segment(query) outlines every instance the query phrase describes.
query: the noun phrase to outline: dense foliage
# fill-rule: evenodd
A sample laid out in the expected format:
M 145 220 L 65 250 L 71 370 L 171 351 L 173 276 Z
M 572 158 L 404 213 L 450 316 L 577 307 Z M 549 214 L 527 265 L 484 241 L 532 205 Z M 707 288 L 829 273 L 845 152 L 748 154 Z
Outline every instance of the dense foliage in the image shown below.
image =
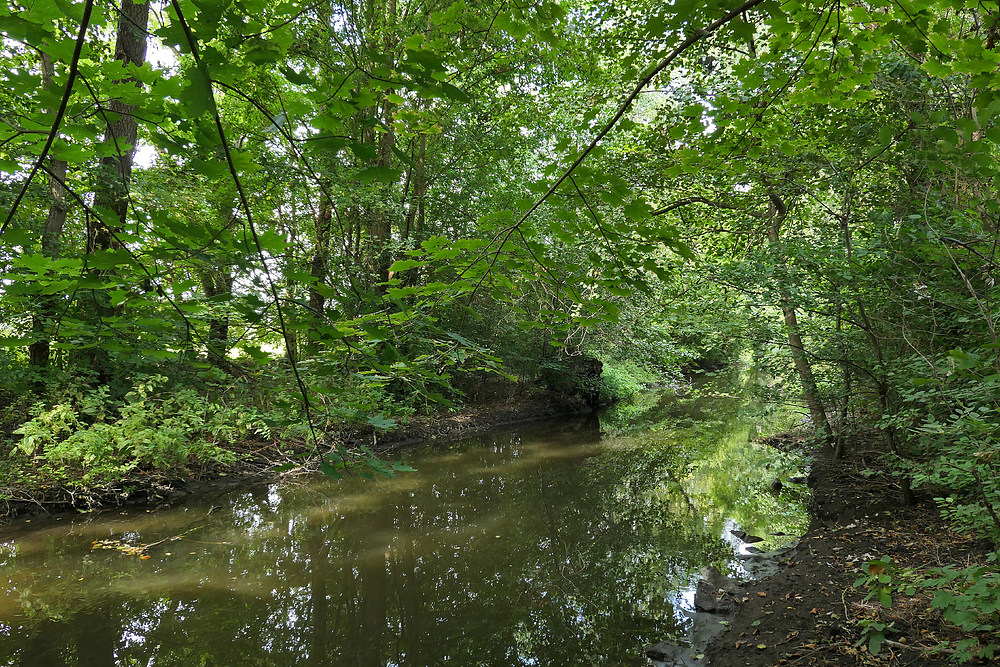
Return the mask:
M 877 424 L 906 500 L 915 485 L 933 491 L 958 529 L 1000 542 L 997 292 L 1000 19 L 977 0 L 675 2 L 366 0 L 355 3 L 246 0 L 9 2 L 0 12 L 2 45 L 0 369 L 3 424 L 13 467 L 64 478 L 75 465 L 89 481 L 135 468 L 225 459 L 224 445 L 255 430 L 300 428 L 318 446 L 331 430 L 358 421 L 385 428 L 430 406 L 450 406 L 495 374 L 523 383 L 564 376 L 581 351 L 605 360 L 606 392 L 624 392 L 685 367 L 750 360 L 764 376 L 795 385 L 815 429 L 842 449 L 851 430 Z M 343 451 L 327 467 L 348 465 Z

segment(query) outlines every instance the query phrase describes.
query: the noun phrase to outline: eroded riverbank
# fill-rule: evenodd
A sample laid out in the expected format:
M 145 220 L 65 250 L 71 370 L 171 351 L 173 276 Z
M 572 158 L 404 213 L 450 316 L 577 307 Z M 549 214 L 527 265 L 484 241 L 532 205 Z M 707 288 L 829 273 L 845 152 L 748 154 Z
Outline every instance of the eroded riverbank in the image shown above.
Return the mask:
M 930 609 L 932 591 L 917 589 L 911 594 L 895 592 L 891 608 L 867 598 L 868 588 L 854 586 L 857 579 L 869 574 L 868 563 L 886 555 L 896 572 L 926 573 L 929 568 L 986 562 L 986 546 L 951 532 L 929 494 L 918 495 L 917 505 L 903 506 L 898 482 L 884 471 L 878 473 L 877 452 L 857 441 L 844 461 L 836 461 L 809 451 L 815 457 L 809 481 L 815 490 L 810 505 L 810 526 L 799 545 L 789 553 L 784 567 L 773 575 L 746 584 L 738 589 L 732 613 L 725 616 L 726 630 L 715 637 L 705 651 L 703 664 L 713 667 L 763 667 L 788 666 L 837 667 L 845 665 L 942 667 L 953 664 L 954 642 L 978 636 L 961 630 Z M 875 656 L 869 650 L 865 626 L 871 623 L 885 624 L 885 641 Z M 806 442 L 804 438 L 789 437 L 771 441 L 777 446 L 799 448 Z M 986 643 L 996 640 L 987 633 L 979 636 Z M 972 664 L 995 664 L 974 660 Z

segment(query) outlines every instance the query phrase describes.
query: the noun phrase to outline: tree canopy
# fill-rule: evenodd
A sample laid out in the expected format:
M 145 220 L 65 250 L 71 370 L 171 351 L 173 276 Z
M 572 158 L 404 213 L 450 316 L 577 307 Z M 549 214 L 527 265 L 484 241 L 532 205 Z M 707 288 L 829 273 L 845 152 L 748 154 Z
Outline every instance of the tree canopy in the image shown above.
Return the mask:
M 156 431 L 163 420 L 202 435 L 206 447 L 254 428 L 305 428 L 317 444 L 331 430 L 357 421 L 382 428 L 433 405 L 451 406 L 494 377 L 546 381 L 574 374 L 569 359 L 582 352 L 605 359 L 608 381 L 625 378 L 627 365 L 657 374 L 743 358 L 796 387 L 814 427 L 837 443 L 858 424 L 878 424 L 904 483 L 937 483 L 969 492 L 946 507 L 967 528 L 999 534 L 993 461 L 998 442 L 996 264 L 1000 19 L 977 0 L 679 2 L 316 0 L 58 0 L 7 4 L 0 12 L 2 72 L 0 272 L 0 362 L 12 441 L 24 456 L 84 457 L 88 466 L 127 447 L 111 436 L 128 424 Z M 208 456 L 210 451 L 173 453 L 168 438 L 127 460 Z M 196 405 L 215 416 L 194 425 L 181 418 Z M 350 464 L 350 451 L 327 460 L 331 472 Z M 224 435 L 222 422 L 246 424 Z

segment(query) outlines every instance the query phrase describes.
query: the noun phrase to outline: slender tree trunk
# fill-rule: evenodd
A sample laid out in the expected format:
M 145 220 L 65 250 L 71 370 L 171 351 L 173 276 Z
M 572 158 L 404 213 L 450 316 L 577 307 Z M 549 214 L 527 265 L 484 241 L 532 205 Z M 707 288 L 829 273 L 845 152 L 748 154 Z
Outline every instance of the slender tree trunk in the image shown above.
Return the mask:
M 425 134 L 421 134 L 418 139 L 418 150 L 415 159 L 412 195 L 409 200 L 409 206 L 402 237 L 406 239 L 414 238 L 419 242 L 422 236 L 422 231 L 421 227 L 424 201 L 427 191 L 427 183 L 425 167 L 427 138 Z
M 88 254 L 118 247 L 115 237 L 117 229 L 124 225 L 128 211 L 129 191 L 137 133 L 137 124 L 133 114 L 136 107 L 113 98 L 108 105 L 105 141 L 115 147 L 115 154 L 102 159 L 94 205 L 102 219 L 89 229 L 86 250 Z M 145 60 L 147 42 L 146 38 L 149 10 L 149 0 L 137 3 L 130 0 L 122 0 L 118 18 L 115 59 L 121 61 L 123 67 L 142 64 Z M 110 357 L 106 350 L 94 349 L 89 354 L 91 366 L 96 371 L 99 384 L 107 384 L 112 376 Z M 115 312 L 105 292 L 94 290 L 94 313 L 102 320 L 114 316 Z M 136 87 L 142 85 L 132 77 L 126 77 L 116 82 L 135 82 Z M 95 271 L 94 275 L 103 278 L 108 274 L 104 271 Z
M 379 285 L 389 279 L 389 268 L 391 264 L 392 218 L 387 207 L 379 204 L 376 210 L 369 213 L 367 217 L 368 237 L 368 248 L 366 262 L 373 291 L 382 294 L 385 288 Z M 395 140 L 393 130 L 393 103 L 384 97 L 380 104 L 374 108 L 376 118 L 381 121 L 382 131 L 378 133 L 372 132 L 371 141 L 377 148 L 375 167 L 384 169 L 391 165 Z M 385 4 L 380 8 L 377 3 L 372 3 L 371 36 L 381 34 L 382 40 L 378 47 L 386 54 L 390 54 L 395 50 L 397 14 L 396 0 L 385 0 Z M 385 183 L 380 189 L 384 194 L 387 202 L 392 187 Z M 392 93 L 391 89 L 385 93 Z
M 848 348 L 843 342 L 843 326 L 842 307 L 838 307 L 836 327 L 841 343 L 841 360 L 842 382 L 841 403 L 837 427 L 836 442 L 833 454 L 834 459 L 840 459 L 844 456 L 846 445 L 845 439 L 846 435 L 845 430 L 847 422 L 852 391 L 852 371 L 848 357 Z
M 105 221 L 105 225 L 97 224 L 88 243 L 88 252 L 98 249 L 106 250 L 115 246 L 112 225 L 119 226 L 124 225 L 128 208 L 128 195 L 137 135 L 137 123 L 133 115 L 136 107 L 113 98 L 109 103 L 108 122 L 105 133 L 105 141 L 115 147 L 116 154 L 101 159 L 103 173 L 95 200 L 95 208 L 110 211 L 114 214 L 114 219 Z M 130 65 L 141 65 L 145 60 L 147 46 L 146 33 L 148 23 L 149 7 L 148 0 L 139 3 L 123 0 L 118 20 L 115 59 L 122 62 L 123 67 Z M 132 77 L 127 77 L 115 83 L 135 81 L 136 86 L 142 85 Z
M 838 304 L 836 327 L 841 343 L 841 365 L 843 380 L 841 408 L 834 456 L 835 460 L 843 458 L 846 446 L 845 439 L 845 427 L 852 391 L 852 371 L 848 357 L 848 350 L 843 337 L 843 304 Z M 839 218 L 844 246 L 845 261 L 848 278 L 848 287 L 857 295 L 853 277 L 853 247 L 850 224 L 852 197 L 850 177 L 846 184 Z
M 313 281 L 309 288 L 309 304 L 314 316 L 318 317 L 322 316 L 325 305 L 325 296 L 315 287 L 327 279 L 328 261 L 332 220 L 332 210 L 331 203 L 327 197 L 323 196 L 320 202 L 320 207 L 315 220 L 316 241 L 312 259 L 310 265 L 310 274 Z
M 779 282 L 778 288 L 781 302 L 781 308 L 786 328 L 788 344 L 815 430 L 824 433 L 829 434 L 829 426 L 825 410 L 821 402 L 809 359 L 803 343 L 793 300 L 788 287 Z M 784 259 L 780 249 L 780 231 L 787 214 L 787 207 L 778 195 L 771 194 L 767 230 L 769 240 L 776 257 L 776 262 L 781 268 L 785 267 Z
M 392 221 L 390 215 L 381 205 L 369 218 L 369 235 L 368 266 L 374 290 L 381 293 L 385 288 L 377 285 L 388 280 L 389 267 L 392 262 L 390 247 L 392 236 Z M 385 131 L 378 136 L 378 154 L 376 166 L 382 168 L 390 166 L 392 162 L 392 150 L 395 144 L 394 137 L 390 131 Z M 387 124 L 391 124 L 391 103 L 386 99 L 382 105 L 381 113 Z M 385 185 L 384 189 L 388 195 L 389 188 Z
M 230 319 L 227 313 L 213 313 L 209 320 L 208 334 L 206 339 L 208 362 L 219 368 L 225 368 L 229 366 L 228 349 Z M 198 271 L 205 297 L 211 299 L 231 294 L 234 279 L 231 266 L 220 267 L 216 266 L 211 268 L 202 268 Z
M 304 316 L 320 323 L 324 317 L 324 311 L 326 299 L 320 286 L 325 284 L 328 273 L 328 264 L 330 252 L 330 236 L 332 225 L 333 212 L 331 203 L 325 195 L 321 197 L 319 209 L 314 219 L 315 229 L 315 242 L 312 257 L 310 263 L 310 274 L 311 280 L 308 286 L 308 313 Z M 314 336 L 306 335 L 303 345 L 303 354 L 310 355 L 318 353 L 322 348 L 322 343 Z
M 350 260 L 354 266 L 361 266 L 362 250 L 362 224 L 360 215 L 355 207 L 351 207 L 348 211 L 347 218 L 349 223 L 348 226 L 352 241 L 351 245 L 352 249 Z
M 869 317 L 865 302 L 851 277 L 850 288 L 855 295 L 859 318 L 866 335 L 869 339 L 877 366 L 874 372 L 881 416 L 892 414 L 892 405 L 889 380 L 886 370 L 882 341 L 878 336 Z M 840 217 L 840 221 L 845 249 L 845 257 L 848 263 L 848 272 L 852 271 L 853 255 L 853 244 L 850 223 L 851 197 L 850 184 L 848 182 Z M 887 449 L 897 455 L 902 455 L 894 427 L 888 424 L 882 429 Z M 903 474 L 901 481 L 901 495 L 905 505 L 915 505 L 915 499 L 911 486 L 911 479 Z M 849 386 L 844 390 L 849 394 Z
M 417 245 L 424 239 L 424 205 L 428 187 L 426 175 L 426 149 L 427 139 L 426 135 L 421 134 L 418 139 L 418 150 L 415 159 L 412 193 L 409 199 L 409 205 L 402 234 L 404 240 L 412 239 Z M 403 279 L 407 285 L 414 286 L 419 282 L 420 274 L 414 269 L 403 274 Z
M 49 157 L 49 180 L 50 203 L 41 239 L 41 248 L 43 256 L 54 259 L 59 256 L 61 239 L 69 207 L 66 189 L 63 185 L 67 172 L 67 162 Z M 49 325 L 57 316 L 57 301 L 52 295 L 39 296 L 32 318 L 32 330 L 36 340 L 29 347 L 29 364 L 42 374 L 48 368 L 50 357 L 50 338 Z M 54 70 L 50 56 L 42 51 L 41 58 L 42 79 L 44 88 L 51 86 Z M 41 389 L 43 385 L 41 377 L 36 383 L 36 389 Z

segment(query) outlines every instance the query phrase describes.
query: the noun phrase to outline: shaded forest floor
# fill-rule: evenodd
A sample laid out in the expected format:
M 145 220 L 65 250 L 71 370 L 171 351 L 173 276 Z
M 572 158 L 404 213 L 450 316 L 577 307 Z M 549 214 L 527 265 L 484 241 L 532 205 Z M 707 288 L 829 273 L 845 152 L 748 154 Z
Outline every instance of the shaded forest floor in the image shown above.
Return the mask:
M 741 585 L 736 594 L 738 602 L 725 631 L 715 638 L 705 652 L 705 663 L 713 667 L 837 666 L 843 665 L 928 667 L 952 664 L 949 654 L 932 650 L 942 641 L 956 641 L 967 636 L 930 608 L 931 593 L 918 588 L 912 597 L 894 592 L 891 608 L 885 608 L 875 599 L 865 600 L 868 588 L 853 586 L 857 579 L 868 574 L 868 562 L 887 555 L 895 567 L 919 571 L 949 565 L 958 567 L 983 562 L 989 546 L 950 531 L 929 495 L 918 495 L 916 506 L 903 506 L 899 484 L 874 461 L 876 454 L 857 443 L 842 462 L 817 456 L 809 479 L 813 491 L 811 528 L 790 555 L 786 566 L 776 575 Z M 893 625 L 885 631 L 886 640 L 877 655 L 870 654 L 861 624 L 865 619 Z M 802 438 L 781 436 L 767 441 L 782 449 L 801 449 Z M 865 469 L 876 470 L 875 474 L 861 474 Z M 997 638 L 983 637 L 984 643 Z
M 281 475 L 275 469 L 280 466 L 293 466 L 299 470 L 318 468 L 318 461 L 308 456 L 313 452 L 300 440 L 276 439 L 272 440 L 246 440 L 233 449 L 238 459 L 232 464 L 209 464 L 175 470 L 141 469 L 131 471 L 128 477 L 109 485 L 85 487 L 50 484 L 41 479 L 34 487 L 0 487 L 0 525 L 72 511 L 85 511 L 105 507 L 135 505 L 166 506 L 192 495 L 225 490 L 252 480 L 263 480 Z M 445 411 L 412 418 L 392 431 L 381 433 L 370 427 L 347 429 L 325 435 L 327 446 L 342 444 L 352 451 L 364 446 L 377 453 L 385 453 L 399 447 L 430 440 L 461 437 L 498 427 L 561 415 L 589 412 L 590 408 L 582 398 L 537 389 L 518 393 L 506 390 L 487 392 L 476 396 L 466 407 L 454 412 Z

